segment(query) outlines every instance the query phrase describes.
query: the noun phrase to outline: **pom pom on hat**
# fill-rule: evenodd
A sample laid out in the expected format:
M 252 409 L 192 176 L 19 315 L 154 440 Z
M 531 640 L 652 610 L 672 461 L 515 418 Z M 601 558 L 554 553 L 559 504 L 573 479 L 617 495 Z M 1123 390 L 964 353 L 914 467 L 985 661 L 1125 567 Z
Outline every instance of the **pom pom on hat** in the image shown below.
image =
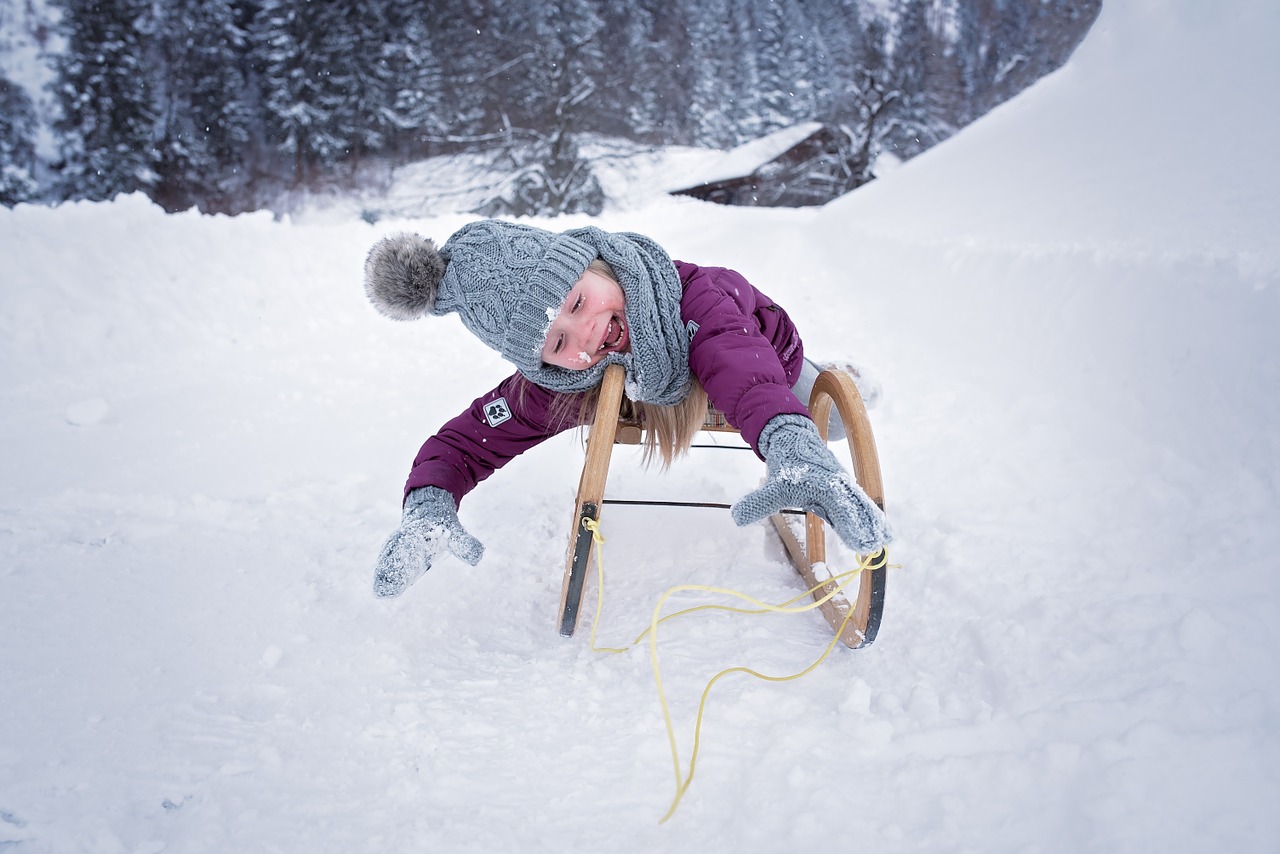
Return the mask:
M 394 320 L 416 320 L 434 310 L 440 283 L 446 271 L 446 263 L 432 240 L 410 233 L 400 233 L 380 239 L 371 249 L 366 259 L 364 269 L 364 283 L 366 295 L 380 313 Z

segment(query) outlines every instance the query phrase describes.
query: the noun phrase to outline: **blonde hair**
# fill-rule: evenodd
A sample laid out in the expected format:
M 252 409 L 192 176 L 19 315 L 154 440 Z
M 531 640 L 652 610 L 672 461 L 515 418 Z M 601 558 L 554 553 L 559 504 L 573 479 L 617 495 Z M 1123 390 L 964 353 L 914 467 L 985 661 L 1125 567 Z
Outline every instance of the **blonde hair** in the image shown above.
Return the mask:
M 662 468 L 668 468 L 673 460 L 688 451 L 694 438 L 705 422 L 708 408 L 708 397 L 698 380 L 692 377 L 689 392 L 681 402 L 672 406 L 662 406 L 639 402 L 630 402 L 643 429 L 643 447 L 642 460 L 647 466 L 657 456 L 661 456 Z
M 642 462 L 647 465 L 660 458 L 662 468 L 667 468 L 675 459 L 688 451 L 695 436 L 705 423 L 708 407 L 708 397 L 698 380 L 691 375 L 689 392 L 682 401 L 669 407 L 623 398 L 619 420 L 637 422 L 643 431 Z M 597 406 L 599 391 L 598 387 L 580 395 L 561 395 L 556 397 L 551 414 L 553 424 L 589 426 Z M 586 268 L 616 283 L 617 279 L 611 267 L 604 260 L 596 258 Z

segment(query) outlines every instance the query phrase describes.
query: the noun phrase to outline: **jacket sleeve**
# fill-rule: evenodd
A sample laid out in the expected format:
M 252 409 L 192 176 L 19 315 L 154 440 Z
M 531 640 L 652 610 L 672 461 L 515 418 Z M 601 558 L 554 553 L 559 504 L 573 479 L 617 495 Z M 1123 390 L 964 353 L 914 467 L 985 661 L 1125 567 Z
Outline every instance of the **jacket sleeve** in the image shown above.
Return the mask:
M 690 334 L 690 367 L 713 403 L 759 455 L 758 438 L 766 423 L 778 414 L 796 414 L 809 417 L 807 409 L 791 391 L 803 354 L 798 335 L 782 311 L 734 270 L 698 266 L 688 273 L 681 313 Z
M 543 389 L 514 373 L 491 391 L 475 400 L 467 410 L 450 420 L 423 444 L 415 459 L 405 486 L 405 497 L 413 489 L 430 485 L 450 491 L 457 503 L 479 483 L 518 455 L 557 434 L 578 425 L 578 395 L 567 396 Z

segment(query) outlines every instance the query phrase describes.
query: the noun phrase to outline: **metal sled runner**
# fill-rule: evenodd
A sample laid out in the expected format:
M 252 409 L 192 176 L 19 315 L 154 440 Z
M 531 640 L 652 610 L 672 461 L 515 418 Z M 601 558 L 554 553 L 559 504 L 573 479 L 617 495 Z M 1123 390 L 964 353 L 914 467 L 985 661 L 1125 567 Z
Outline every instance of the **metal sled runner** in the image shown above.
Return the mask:
M 643 428 L 640 423 L 620 419 L 625 374 L 622 367 L 614 364 L 606 370 L 586 448 L 586 457 L 576 499 L 561 597 L 559 631 L 565 638 L 573 635 L 576 627 L 593 545 L 592 533 L 583 526 L 584 519 L 599 521 L 603 504 L 653 503 L 618 501 L 603 498 L 614 443 L 639 444 Z M 854 381 L 842 371 L 823 371 L 815 382 L 808 407 L 825 441 L 833 405 L 847 434 L 855 478 L 870 498 L 883 510 L 884 498 L 878 455 L 865 407 Z M 818 606 L 835 631 L 845 627 L 840 638 L 847 647 L 856 648 L 873 643 L 879 628 L 885 599 L 886 558 L 882 551 L 871 564 L 876 568 L 863 571 L 853 584 Z M 813 569 L 827 560 L 824 520 L 811 513 L 785 511 L 770 518 L 795 569 L 819 600 L 838 586 L 825 572 L 820 580 Z M 717 410 L 709 408 L 703 431 L 737 433 Z M 729 505 L 688 502 L 663 502 L 682 506 L 725 507 Z M 804 516 L 803 525 L 791 526 L 788 515 Z M 844 594 L 857 590 L 852 599 Z

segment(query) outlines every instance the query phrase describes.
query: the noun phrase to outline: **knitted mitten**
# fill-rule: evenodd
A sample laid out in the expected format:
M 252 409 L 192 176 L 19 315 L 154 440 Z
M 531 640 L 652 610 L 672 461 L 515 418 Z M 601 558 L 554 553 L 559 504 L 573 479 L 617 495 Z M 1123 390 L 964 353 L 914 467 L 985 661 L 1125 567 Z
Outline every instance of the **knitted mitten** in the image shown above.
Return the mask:
M 788 507 L 797 507 L 816 514 L 832 526 L 845 544 L 859 553 L 870 555 L 892 539 L 884 513 L 875 505 L 847 471 L 839 464 L 810 419 L 794 414 L 781 414 L 769 420 L 760 436 L 758 446 L 766 461 L 767 475 L 763 485 L 737 502 L 731 509 L 732 518 L 740 527 L 752 523 Z
M 451 494 L 437 487 L 429 486 L 411 490 L 404 504 L 401 526 L 387 538 L 376 564 L 373 590 L 377 597 L 394 597 L 400 595 L 429 569 L 435 556 L 445 549 L 473 567 L 480 559 L 485 548 L 461 526 L 456 514 L 456 504 Z

